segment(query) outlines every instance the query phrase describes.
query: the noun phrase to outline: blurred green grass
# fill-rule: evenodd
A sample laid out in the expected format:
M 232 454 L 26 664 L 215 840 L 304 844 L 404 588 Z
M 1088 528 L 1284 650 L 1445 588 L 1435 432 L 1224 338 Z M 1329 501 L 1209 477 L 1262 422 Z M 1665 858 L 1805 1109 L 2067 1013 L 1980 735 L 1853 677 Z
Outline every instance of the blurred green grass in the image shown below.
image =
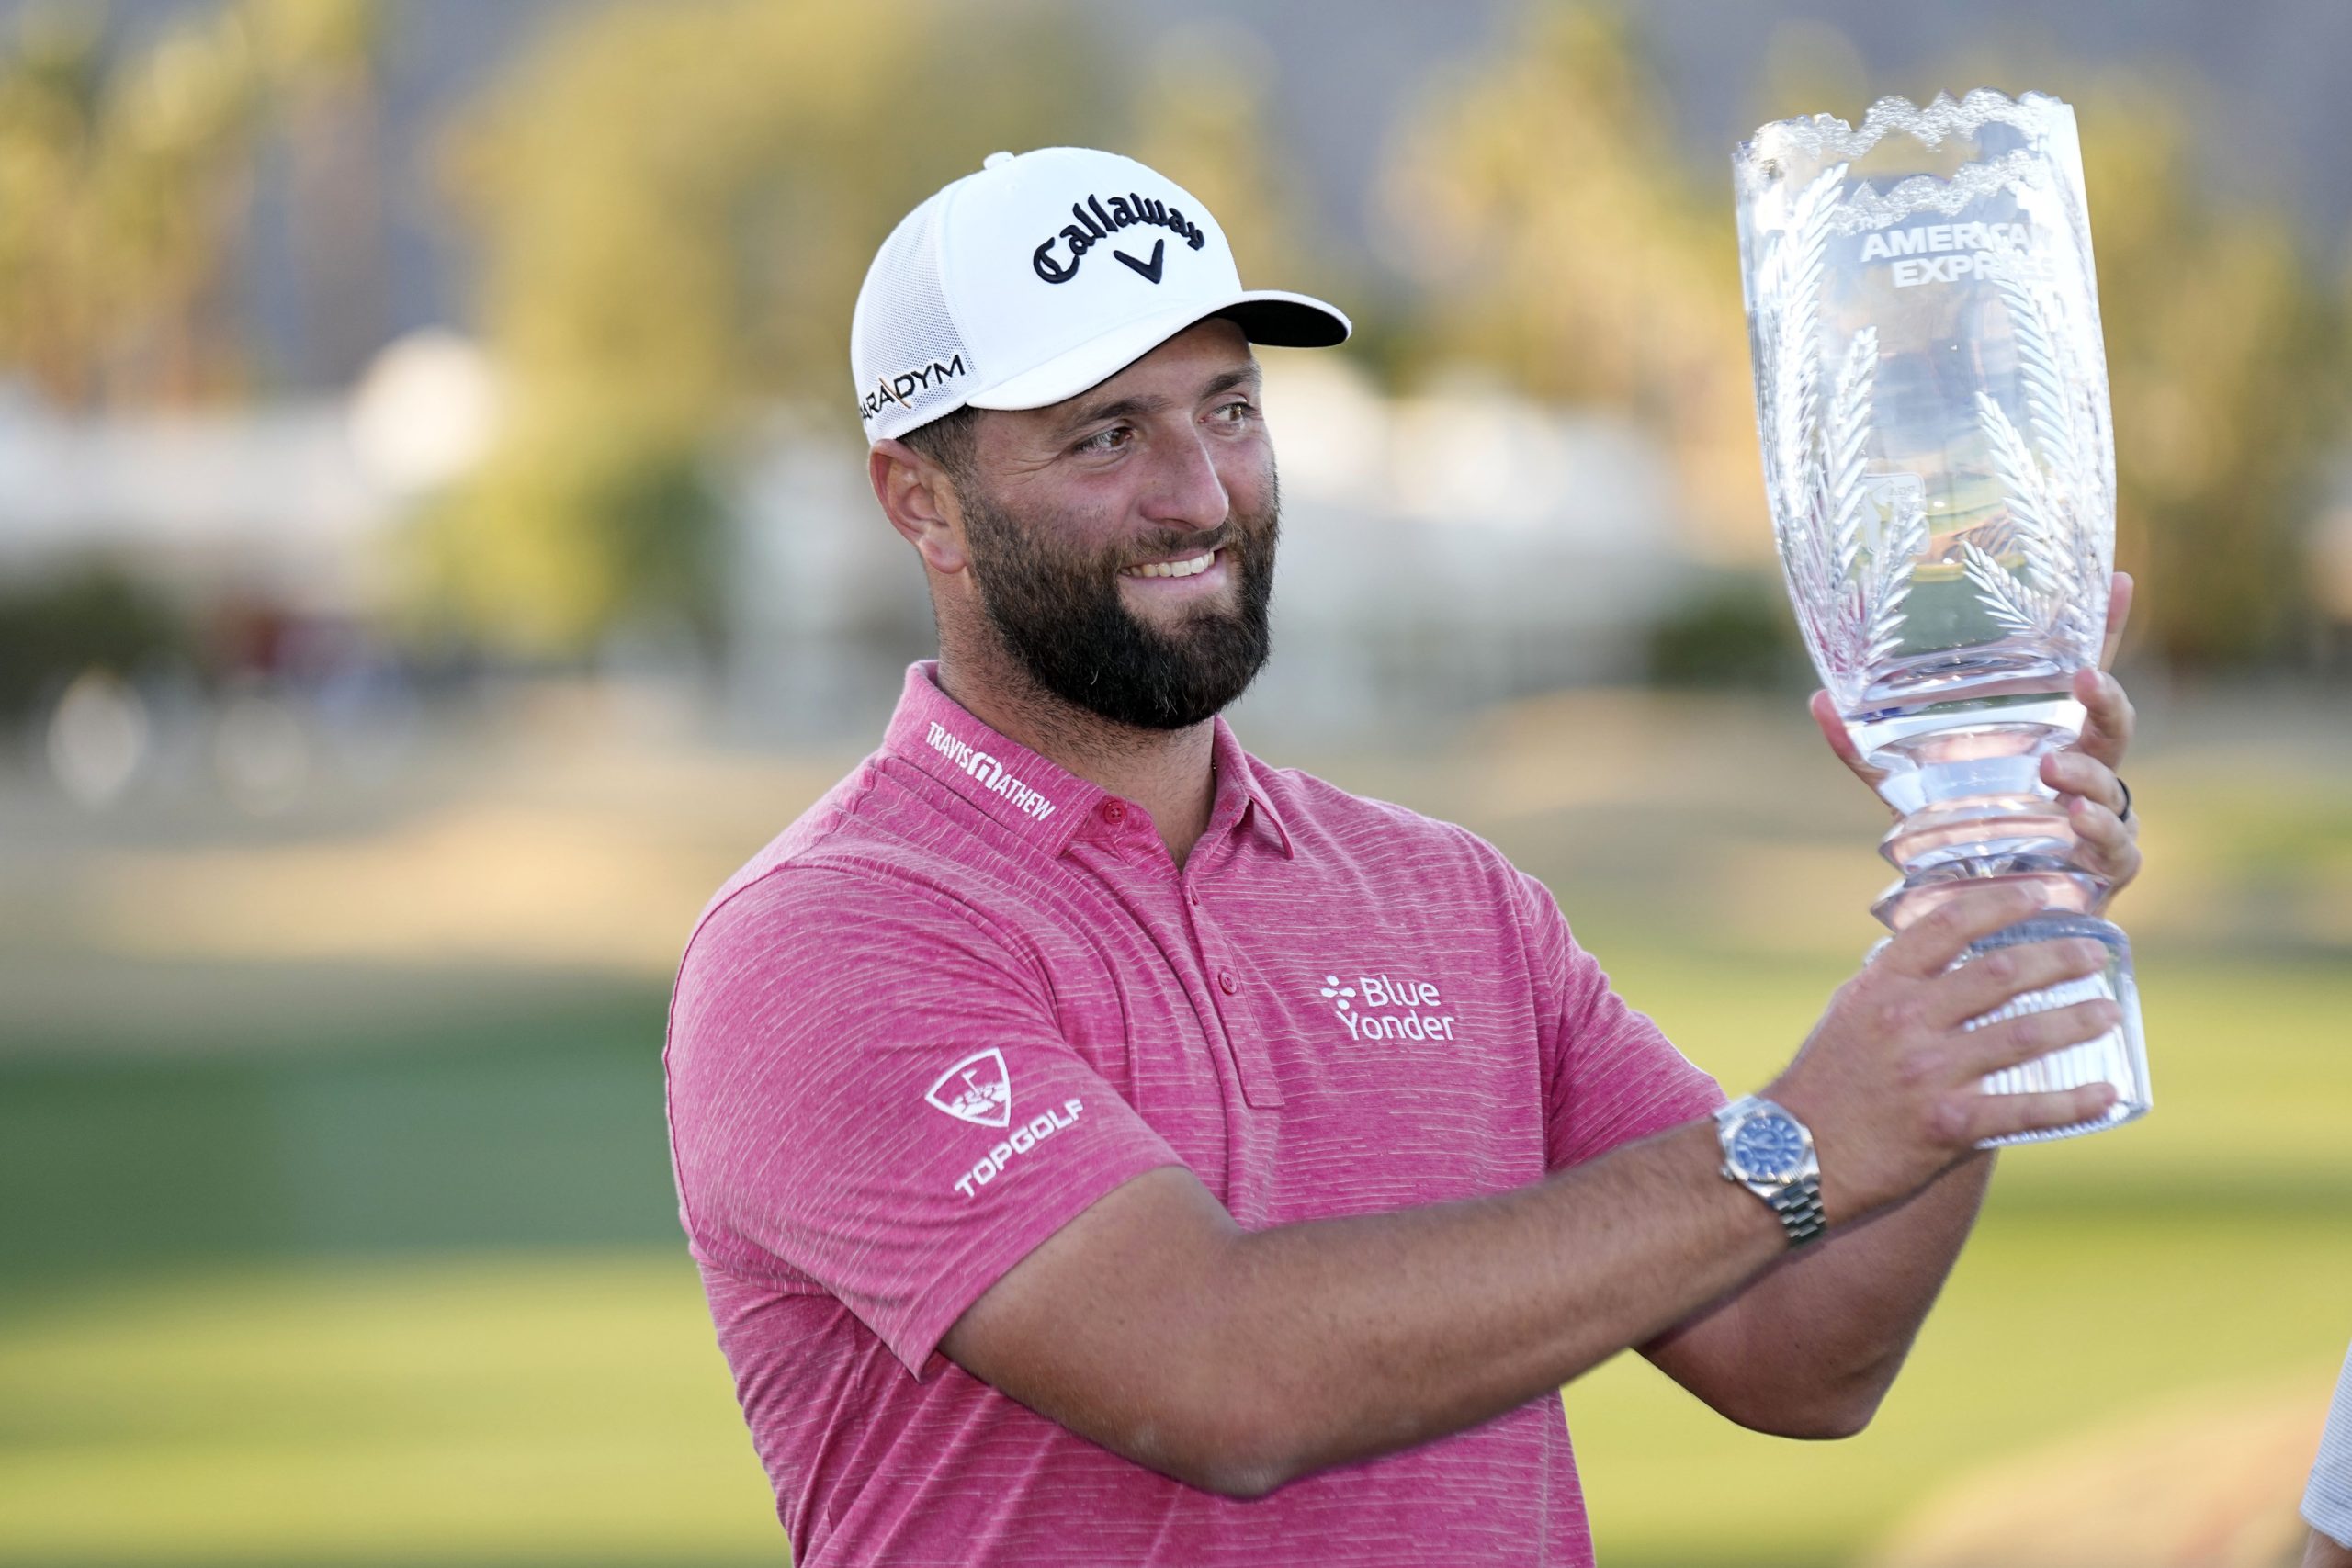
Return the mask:
M 119 851 L 93 840 L 0 885 L 0 911 L 22 937 L 0 980 L 0 1565 L 595 1563 L 616 1568 L 784 1562 L 784 1545 L 676 1229 L 662 1128 L 658 1059 L 665 987 L 649 970 L 466 967 L 440 960 L 266 961 L 116 946 L 95 916 L 63 919 L 80 868 Z M 2352 819 L 2337 730 L 2228 713 L 2270 749 L 2248 770 L 2232 733 L 2133 767 L 2150 812 L 2151 876 L 2118 913 L 2136 937 L 2157 1103 L 2148 1121 L 2100 1137 L 2007 1154 L 1984 1219 L 1877 1425 L 1854 1442 L 1810 1447 L 1741 1433 L 1627 1357 L 1572 1386 L 1566 1399 L 1604 1563 L 1849 1564 L 1924 1501 L 1985 1464 L 2177 1399 L 2325 1384 L 2352 1325 L 2352 1059 L 2343 850 Z M 1443 746 L 1326 761 L 1325 776 L 1469 824 L 1548 882 L 1619 987 L 1735 1093 L 1761 1084 L 1787 1057 L 1875 931 L 1861 909 L 1885 873 L 1868 851 L 1883 820 L 1792 726 L 1739 705 L 1589 694 L 1520 705 Z M 326 842 L 372 897 L 429 910 L 493 876 L 560 901 L 628 897 L 648 866 L 689 887 L 790 818 L 832 768 L 536 748 L 493 784 L 516 821 L 561 805 L 571 835 L 506 864 L 482 859 L 504 834 L 475 834 L 438 859 L 378 827 Z M 284 931 L 303 913 L 212 840 L 192 840 L 202 885 Z M 667 949 L 693 909 L 672 893 L 640 900 L 647 952 Z M 611 886 L 563 881 L 575 842 L 612 848 Z M 140 848 L 142 877 L 176 852 Z
M 0 1256 L 47 1260 L 37 1283 L 16 1271 L 0 1297 L 0 1563 L 775 1562 L 782 1541 L 670 1217 L 658 1102 L 659 995 L 623 991 L 488 1037 L 466 1028 L 322 1055 L 292 1049 L 140 1065 L 42 1059 L 0 1065 L 0 1187 L 28 1198 L 0 1212 Z M 2159 1103 L 2149 1121 L 2097 1139 L 2008 1153 L 1984 1221 L 1880 1423 L 1856 1442 L 1811 1447 L 1733 1429 L 1628 1358 L 1574 1386 L 1566 1396 L 1604 1562 L 1838 1563 L 1964 1467 L 2181 1390 L 2308 1372 L 2317 1386 L 2341 1348 L 2352 1288 L 2352 1170 L 2338 1129 L 2352 1075 L 2341 1041 L 2352 985 L 2343 967 L 2144 958 Z M 1813 1019 L 1837 968 L 1623 944 L 1609 955 L 1617 982 L 1735 1089 L 1761 1080 Z
M 257 1263 L 124 1277 L 51 1294 L 0 1319 L 0 1560 L 12 1563 L 741 1563 L 782 1562 L 784 1543 L 716 1350 L 692 1269 L 679 1248 L 650 1247 Z
M 2345 964 L 2201 959 L 2160 950 L 2140 953 L 2156 1106 L 2147 1120 L 2093 1138 L 2005 1152 L 1984 1214 L 1892 1395 L 1870 1431 L 1849 1442 L 1814 1446 L 1764 1438 L 1729 1426 L 1628 1356 L 1572 1386 L 1566 1396 L 1603 1563 L 1846 1563 L 1924 1498 L 1981 1464 L 2201 1390 L 2222 1395 L 2301 1377 L 2322 1400 L 2352 1325 L 2352 1161 L 2341 1131 L 2352 1097 L 2352 973 Z M 1735 1093 L 1762 1082 L 1817 1013 L 1822 995 L 1845 976 L 1830 966 L 1692 958 L 1657 947 L 1618 953 L 1611 976 Z

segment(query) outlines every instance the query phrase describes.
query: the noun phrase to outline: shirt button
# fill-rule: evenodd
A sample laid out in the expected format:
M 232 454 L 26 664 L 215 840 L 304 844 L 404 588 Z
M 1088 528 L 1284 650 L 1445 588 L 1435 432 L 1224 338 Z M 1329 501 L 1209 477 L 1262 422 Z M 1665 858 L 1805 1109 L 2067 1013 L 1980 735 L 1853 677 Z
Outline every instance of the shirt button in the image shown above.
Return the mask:
M 1114 799 L 1105 802 L 1102 808 L 1102 815 L 1105 820 L 1114 823 L 1123 822 L 1126 815 L 1126 808 L 1124 802 Z
M 1231 995 L 1238 993 L 1238 982 L 1230 970 L 1221 970 L 1217 976 L 1217 983 L 1220 988 L 1225 994 Z

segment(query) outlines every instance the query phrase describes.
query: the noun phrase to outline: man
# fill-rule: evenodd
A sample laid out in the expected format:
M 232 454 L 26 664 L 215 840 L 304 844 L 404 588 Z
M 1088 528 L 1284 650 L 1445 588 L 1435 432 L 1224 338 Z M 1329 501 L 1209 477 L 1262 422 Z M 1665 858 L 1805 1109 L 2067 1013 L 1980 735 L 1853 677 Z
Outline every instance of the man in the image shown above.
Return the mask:
M 2338 1382 L 2301 1506 L 2302 1518 L 2311 1527 L 2301 1568 L 2352 1568 L 2352 1352 L 2348 1354 Z
M 884 243 L 858 300 L 852 351 L 875 494 L 927 572 L 941 656 L 912 670 L 881 749 L 721 889 L 687 950 L 672 1013 L 669 1093 L 682 1210 L 749 1421 L 799 1563 L 1587 1563 L 1591 1550 L 1557 1389 L 1629 1346 L 1736 1422 L 1797 1437 L 1850 1434 L 1870 1418 L 1966 1234 L 1990 1171 L 1977 1139 L 2100 1115 L 2109 1091 L 1987 1098 L 1982 1075 L 2113 1025 L 2106 1000 L 1962 1029 L 2011 997 L 2092 972 L 2091 944 L 2018 946 L 1952 968 L 1968 945 L 2037 907 L 2023 892 L 1991 890 L 1956 901 L 1898 936 L 1833 1002 L 1768 1100 L 1736 1106 L 1611 991 L 1544 888 L 1469 833 L 1255 761 L 1218 716 L 1266 659 L 1276 475 L 1250 344 L 1336 344 L 1349 323 L 1318 300 L 1241 289 L 1222 231 L 1186 192 L 1127 159 L 1061 148 L 989 161 L 916 209 Z M 2131 714 L 2111 680 L 2085 672 L 2090 743 L 2044 772 L 2118 881 L 2137 864 L 2115 774 Z

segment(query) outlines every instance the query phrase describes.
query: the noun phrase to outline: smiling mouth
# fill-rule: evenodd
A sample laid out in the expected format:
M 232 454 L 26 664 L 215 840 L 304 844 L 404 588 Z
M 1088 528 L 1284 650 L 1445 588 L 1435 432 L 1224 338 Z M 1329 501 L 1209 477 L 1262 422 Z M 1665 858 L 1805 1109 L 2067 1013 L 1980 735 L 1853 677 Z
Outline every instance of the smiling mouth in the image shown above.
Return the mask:
M 1120 575 L 1145 578 L 1182 578 L 1199 574 L 1216 562 L 1219 551 L 1212 549 L 1195 556 L 1173 561 L 1148 563 L 1123 569 Z

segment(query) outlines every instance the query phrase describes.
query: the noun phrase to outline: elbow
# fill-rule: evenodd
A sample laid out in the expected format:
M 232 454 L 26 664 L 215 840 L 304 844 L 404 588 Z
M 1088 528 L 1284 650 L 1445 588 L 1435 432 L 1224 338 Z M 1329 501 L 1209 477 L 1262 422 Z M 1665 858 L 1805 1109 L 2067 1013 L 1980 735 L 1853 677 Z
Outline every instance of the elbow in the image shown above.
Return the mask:
M 1821 1442 L 1841 1440 L 1855 1437 L 1866 1430 L 1876 1412 L 1875 1402 L 1865 1404 L 1826 1404 L 1800 1412 L 1784 1415 L 1769 1423 L 1755 1424 L 1757 1429 L 1771 1435 L 1797 1440 Z
M 1124 1455 L 1193 1488 L 1226 1499 L 1249 1501 L 1263 1498 L 1295 1478 L 1299 1472 L 1277 1455 L 1240 1441 L 1156 1445 L 1147 1440 L 1125 1447 Z
M 1216 1495 L 1231 1500 L 1250 1501 L 1263 1499 L 1295 1477 L 1283 1466 L 1261 1462 L 1237 1455 L 1216 1456 L 1202 1463 L 1187 1483 Z
M 1750 1410 L 1726 1413 L 1738 1424 L 1763 1434 L 1804 1441 L 1833 1441 L 1854 1438 L 1868 1428 L 1883 1402 L 1887 1387 L 1874 1381 L 1868 1383 L 1792 1393 Z
M 1159 1450 L 1144 1461 L 1189 1485 L 1221 1497 L 1243 1501 L 1263 1498 L 1317 1467 L 1309 1457 L 1312 1450 L 1304 1423 L 1275 1383 L 1246 1376 L 1216 1377 L 1162 1405 L 1163 1421 L 1137 1446 Z
M 1250 1501 L 1264 1498 L 1301 1476 L 1309 1468 L 1301 1459 L 1299 1446 L 1290 1440 L 1281 1423 L 1263 1413 L 1230 1408 L 1212 1419 L 1198 1423 L 1170 1456 L 1168 1472 L 1193 1487 L 1229 1500 Z

